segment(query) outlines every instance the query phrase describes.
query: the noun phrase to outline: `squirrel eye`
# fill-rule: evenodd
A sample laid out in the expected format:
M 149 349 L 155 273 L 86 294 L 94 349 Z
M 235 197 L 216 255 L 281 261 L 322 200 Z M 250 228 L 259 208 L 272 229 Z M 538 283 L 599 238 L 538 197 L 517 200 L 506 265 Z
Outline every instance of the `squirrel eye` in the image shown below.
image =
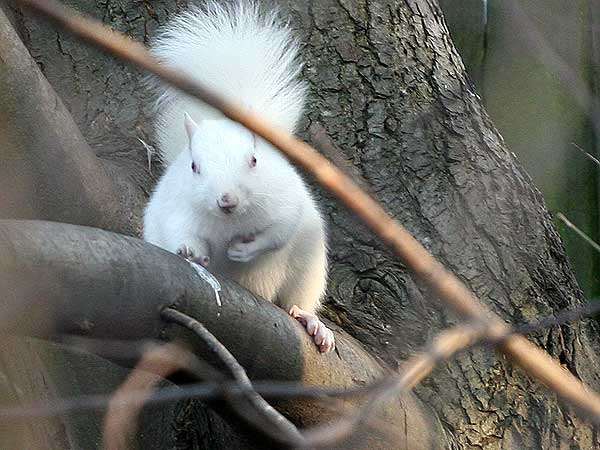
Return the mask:
M 192 161 L 191 166 L 191 168 L 194 173 L 198 173 L 199 171 L 197 166 L 194 161 L 193 163 Z
M 250 163 L 250 167 L 255 167 L 257 163 L 257 160 L 255 156 L 253 155 L 251 158 Z

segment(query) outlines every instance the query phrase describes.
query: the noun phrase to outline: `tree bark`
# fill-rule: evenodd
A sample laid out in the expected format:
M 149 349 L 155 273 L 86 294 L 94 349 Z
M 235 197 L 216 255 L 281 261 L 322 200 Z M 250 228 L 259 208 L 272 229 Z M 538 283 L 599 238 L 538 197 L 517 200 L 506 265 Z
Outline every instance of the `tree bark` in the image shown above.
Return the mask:
M 295 1 L 282 1 L 306 42 L 304 72 L 312 87 L 306 129 L 313 123 L 321 124 L 362 174 L 379 200 L 493 309 L 512 323 L 520 323 L 581 303 L 583 299 L 564 254 L 564 250 L 539 192 L 505 145 L 478 100 L 443 23 L 441 12 L 435 0 L 325 0 Z M 508 362 L 482 349 L 466 353 L 438 370 L 416 390 L 419 397 L 433 409 L 460 448 L 566 448 L 589 449 L 600 444 L 592 427 Z M 316 190 L 330 225 L 331 271 L 325 314 L 393 367 L 422 346 L 441 329 L 456 321 L 414 283 L 408 272 L 347 212 L 337 206 L 327 194 Z M 153 181 L 146 169 L 146 154 L 135 138 L 151 136 L 148 98 L 141 88 L 141 76 L 132 69 L 84 47 L 66 35 L 17 11 L 15 18 L 21 35 L 43 72 L 73 114 L 85 138 L 100 157 L 129 175 L 140 192 L 148 192 Z M 596 323 L 586 321 L 542 331 L 534 340 L 595 389 L 600 388 L 600 363 L 594 349 L 599 346 Z M 71 0 L 73 4 L 138 39 L 147 40 L 153 30 L 183 3 L 173 0 L 141 2 Z M 141 200 L 131 205 L 132 224 L 140 218 Z
M 0 83 L 4 88 L 0 90 L 0 179 L 2 195 L 0 199 L 0 213 L 5 217 L 45 218 L 50 217 L 66 222 L 81 223 L 93 223 L 108 227 L 116 205 L 116 193 L 108 176 L 93 152 L 89 147 L 60 99 L 46 80 L 20 40 L 4 13 L 0 9 Z
M 301 18 L 308 40 L 306 73 L 314 89 L 308 121 L 321 122 L 336 142 L 360 168 L 377 196 L 428 248 L 467 283 L 483 300 L 511 323 L 521 323 L 579 303 L 583 300 L 539 191 L 506 147 L 486 114 L 465 75 L 464 67 L 442 23 L 442 15 L 435 1 L 362 1 L 347 2 L 321 1 L 302 6 L 290 5 Z M 572 445 L 584 449 L 600 445 L 592 428 L 519 371 L 482 349 L 462 356 L 438 371 L 416 391 L 435 410 L 462 447 L 491 448 L 567 448 Z M 401 265 L 388 256 L 351 216 L 326 200 L 330 214 L 332 259 L 332 275 L 328 291 L 328 315 L 392 365 L 420 347 L 435 333 L 453 321 L 426 292 L 421 292 Z M 592 386 L 598 387 L 600 367 L 596 353 L 598 330 L 592 321 L 548 329 L 536 337 L 536 341 Z

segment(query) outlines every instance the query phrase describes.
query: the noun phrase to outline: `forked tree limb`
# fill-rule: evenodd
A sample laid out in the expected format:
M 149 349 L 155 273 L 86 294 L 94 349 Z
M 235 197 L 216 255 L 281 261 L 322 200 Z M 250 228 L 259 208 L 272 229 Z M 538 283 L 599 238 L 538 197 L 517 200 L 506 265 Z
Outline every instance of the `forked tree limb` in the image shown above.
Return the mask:
M 276 146 L 289 158 L 315 177 L 320 184 L 332 193 L 360 218 L 382 241 L 388 245 L 425 286 L 431 289 L 443 303 L 451 308 L 464 319 L 486 323 L 491 337 L 505 335 L 509 330 L 508 326 L 495 314 L 483 305 L 466 285 L 446 269 L 400 224 L 390 217 L 377 202 L 357 186 L 353 181 L 307 144 L 272 126 L 257 115 L 247 111 L 221 97 L 180 72 L 159 64 L 142 44 L 135 42 L 95 21 L 80 16 L 70 9 L 53 0 L 17 0 L 22 4 L 41 13 L 72 33 L 114 55 L 154 74 L 164 81 L 218 109 L 226 116 L 242 124 Z M 545 352 L 523 337 L 513 335 L 505 340 L 499 349 L 536 379 L 544 384 L 561 397 L 575 405 L 591 419 L 600 422 L 600 396 L 585 385 Z
M 159 314 L 164 308 L 172 307 L 201 320 L 208 330 L 231 351 L 253 380 L 273 380 L 298 382 L 311 386 L 348 388 L 369 384 L 389 374 L 388 370 L 361 348 L 359 344 L 342 331 L 336 330 L 337 352 L 321 355 L 301 326 L 278 307 L 256 298 L 236 284 L 222 279 L 222 307 L 217 306 L 213 291 L 182 258 L 139 240 L 92 228 L 41 221 L 0 221 L 0 291 L 3 295 L 0 305 L 0 332 L 48 338 L 64 333 L 83 335 L 100 339 L 141 340 L 150 339 L 179 340 L 185 342 L 197 357 L 218 363 L 200 338 L 177 325 L 164 323 Z M 375 418 L 390 425 L 406 438 L 409 449 L 443 448 L 447 445 L 444 434 L 434 415 L 411 394 L 398 399 L 391 399 Z M 278 402 L 274 405 L 297 425 L 304 427 L 332 421 L 338 416 L 313 398 Z M 392 448 L 394 444 L 386 441 L 384 436 L 365 432 L 357 434 L 371 448 Z M 364 398 L 344 398 L 345 404 L 353 408 L 364 402 Z
M 220 342 L 197 320 L 172 308 L 166 308 L 161 311 L 161 316 L 165 321 L 178 324 L 190 330 L 203 340 L 211 352 L 223 363 L 240 386 L 245 389 L 244 394 L 245 405 L 240 405 L 240 399 L 236 397 L 229 397 L 225 392 L 225 396 L 234 409 L 242 416 L 259 428 L 271 438 L 281 443 L 290 444 L 294 447 L 307 447 L 304 438 L 299 432 L 296 426 L 269 404 L 255 391 L 245 370 L 227 348 Z

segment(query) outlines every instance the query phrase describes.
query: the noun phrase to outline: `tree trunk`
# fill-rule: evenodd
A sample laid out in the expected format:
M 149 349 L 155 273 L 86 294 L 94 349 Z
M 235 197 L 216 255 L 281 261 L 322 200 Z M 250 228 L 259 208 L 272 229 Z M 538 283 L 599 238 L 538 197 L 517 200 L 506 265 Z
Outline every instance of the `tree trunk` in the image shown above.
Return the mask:
M 283 2 L 306 42 L 304 72 L 313 89 L 305 126 L 321 124 L 369 183 L 374 194 L 419 240 L 467 283 L 494 310 L 515 325 L 581 303 L 582 297 L 564 254 L 564 250 L 539 192 L 502 141 L 474 93 L 434 0 L 385 1 L 381 0 L 288 0 Z M 600 444 L 592 428 L 548 392 L 502 358 L 483 348 L 463 354 L 439 369 L 416 390 L 419 397 L 434 410 L 460 448 L 565 448 L 588 449 Z M 424 346 L 435 333 L 456 321 L 432 296 L 415 284 L 407 270 L 394 258 L 349 214 L 326 194 L 318 191 L 330 227 L 331 269 L 325 315 L 363 343 L 366 348 L 393 366 Z M 151 141 L 150 102 L 141 87 L 141 75 L 128 66 L 90 49 L 52 27 L 17 11 L 14 16 L 19 32 L 43 72 L 71 112 L 88 143 L 108 165 L 120 168 L 144 193 L 150 189 L 153 178 L 146 169 L 146 154 L 136 137 Z M 597 326 L 591 320 L 541 331 L 534 340 L 595 389 L 600 389 Z M 146 2 L 70 0 L 72 4 L 137 39 L 145 40 L 184 2 L 173 0 Z M 142 203 L 137 202 L 130 213 L 133 223 L 139 220 Z

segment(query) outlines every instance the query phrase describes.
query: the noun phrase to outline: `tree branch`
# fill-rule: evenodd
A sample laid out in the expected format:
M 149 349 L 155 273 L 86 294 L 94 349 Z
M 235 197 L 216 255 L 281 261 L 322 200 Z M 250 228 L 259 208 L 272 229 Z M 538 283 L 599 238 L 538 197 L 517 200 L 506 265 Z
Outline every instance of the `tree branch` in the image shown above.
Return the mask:
M 130 373 L 125 381 L 114 393 L 110 400 L 108 409 L 105 416 L 103 435 L 103 450 L 126 450 L 131 448 L 132 437 L 137 427 L 138 415 L 144 404 L 151 395 L 154 388 L 162 379 L 168 377 L 179 369 L 187 368 L 188 364 L 187 354 L 174 344 L 168 344 L 148 349 L 144 354 L 134 370 Z
M 109 229 L 128 229 L 120 212 L 120 201 L 114 184 L 100 161 L 86 142 L 65 106 L 47 81 L 23 44 L 4 13 L 0 7 L 0 103 L 0 211 L 3 217 L 39 218 L 98 226 Z
M 220 342 L 197 320 L 172 308 L 165 308 L 161 313 L 161 317 L 169 322 L 176 323 L 191 330 L 203 340 L 209 348 L 229 370 L 237 382 L 244 390 L 244 394 L 249 406 L 240 405 L 238 400 L 225 394 L 229 401 L 242 417 L 249 421 L 270 437 L 282 443 L 296 447 L 305 447 L 305 440 L 294 425 L 263 399 L 254 389 L 244 369 L 226 347 Z

